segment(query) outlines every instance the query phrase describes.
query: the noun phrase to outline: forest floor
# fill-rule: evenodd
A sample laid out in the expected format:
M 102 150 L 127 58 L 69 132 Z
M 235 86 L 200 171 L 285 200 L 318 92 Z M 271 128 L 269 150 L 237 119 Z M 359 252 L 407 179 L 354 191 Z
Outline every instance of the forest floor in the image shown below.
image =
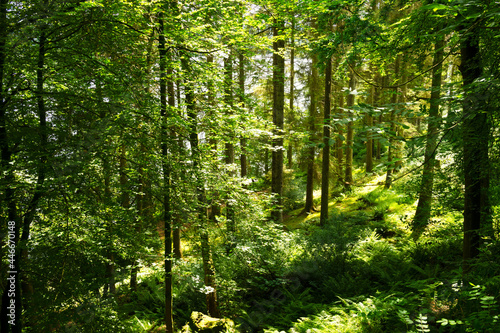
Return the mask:
M 426 231 L 416 243 L 411 237 L 411 222 L 416 206 L 416 198 L 408 195 L 411 182 L 402 181 L 389 190 L 383 188 L 385 173 L 365 175 L 360 170 L 356 175 L 356 185 L 349 193 L 333 192 L 329 204 L 329 220 L 326 226 L 319 228 L 320 211 L 301 215 L 302 207 L 288 213 L 284 223 L 286 232 L 280 227 L 264 221 L 260 224 L 251 219 L 240 225 L 238 245 L 231 254 L 226 252 L 224 226 L 214 226 L 212 231 L 215 264 L 218 270 L 219 298 L 224 316 L 234 320 L 240 333 L 288 333 L 435 332 L 500 332 L 494 328 L 498 319 L 498 306 L 494 297 L 500 290 L 500 265 L 486 259 L 487 264 L 479 267 L 476 274 L 465 281 L 461 272 L 461 212 L 456 210 L 443 210 L 438 206 Z M 182 326 L 193 311 L 204 311 L 203 274 L 196 234 L 187 232 L 184 236 L 185 257 L 174 265 L 175 319 Z M 140 290 L 123 310 L 131 313 L 138 332 L 154 332 L 163 330 L 161 309 L 164 299 L 162 288 L 162 262 L 155 268 L 142 272 Z M 315 203 L 321 194 L 316 190 Z
M 355 185 L 351 193 L 345 194 L 329 199 L 329 215 L 336 214 L 358 214 L 362 210 L 369 214 L 373 213 L 372 207 L 362 207 L 359 201 L 362 196 L 367 194 L 379 187 L 383 187 L 383 183 L 385 179 L 385 174 L 374 174 L 370 175 L 365 175 L 357 181 L 363 184 Z M 315 208 L 315 211 L 310 213 L 303 213 L 303 209 L 299 208 L 288 213 L 283 223 L 287 228 L 288 230 L 292 230 L 301 228 L 308 224 L 319 224 L 320 214 L 319 208 Z M 405 210 L 408 215 L 413 215 L 416 207 L 416 201 L 414 207 L 406 206 Z M 315 201 L 319 201 L 321 197 L 321 192 L 318 190 L 313 192 Z

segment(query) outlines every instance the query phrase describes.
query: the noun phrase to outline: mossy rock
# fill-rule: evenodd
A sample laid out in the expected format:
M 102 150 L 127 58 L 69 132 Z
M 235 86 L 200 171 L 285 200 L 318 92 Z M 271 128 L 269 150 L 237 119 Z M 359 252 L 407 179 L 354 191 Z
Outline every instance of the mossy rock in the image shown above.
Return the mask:
M 190 317 L 190 321 L 182 329 L 181 333 L 224 333 L 235 332 L 234 327 L 234 323 L 232 320 L 228 319 L 213 318 L 204 314 L 200 312 L 194 311 Z

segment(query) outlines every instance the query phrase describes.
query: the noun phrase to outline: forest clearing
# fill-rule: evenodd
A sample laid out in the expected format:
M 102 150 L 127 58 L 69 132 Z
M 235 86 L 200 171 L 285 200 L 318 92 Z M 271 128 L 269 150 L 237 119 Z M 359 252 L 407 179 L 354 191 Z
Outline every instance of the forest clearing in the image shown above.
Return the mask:
M 106 332 L 227 333 L 345 333 L 364 332 L 499 333 L 500 267 L 500 4 L 493 0 L 193 0 L 0 0 L 0 333 Z

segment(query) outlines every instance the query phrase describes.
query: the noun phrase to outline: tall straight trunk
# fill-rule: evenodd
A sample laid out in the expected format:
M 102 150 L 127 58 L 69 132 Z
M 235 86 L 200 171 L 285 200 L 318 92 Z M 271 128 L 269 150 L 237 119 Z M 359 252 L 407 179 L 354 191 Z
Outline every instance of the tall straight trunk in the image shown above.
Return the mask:
M 322 171 L 321 200 L 320 224 L 324 226 L 328 219 L 329 188 L 330 153 L 330 137 L 331 99 L 331 85 L 332 63 L 331 58 L 326 60 L 325 73 L 325 85 L 324 108 L 323 142 Z
M 172 213 L 172 249 L 174 258 L 178 259 L 182 258 L 182 252 L 181 231 L 182 223 L 179 217 L 178 213 L 174 214 L 176 208 L 172 207 L 171 209 Z M 174 73 L 173 69 L 170 65 L 167 70 L 167 97 L 168 105 L 172 111 L 175 107 L 175 96 Z M 182 139 L 178 137 L 176 133 L 172 133 L 171 136 L 177 138 L 177 145 L 180 150 L 183 146 Z M 180 100 L 177 100 L 177 104 L 180 105 Z M 172 53 L 170 53 L 171 59 L 172 61 Z
M 40 142 L 38 148 L 40 155 L 37 170 L 38 175 L 34 193 L 29 205 L 28 210 L 24 218 L 23 227 L 23 232 L 20 240 L 21 244 L 21 256 L 19 266 L 22 266 L 28 259 L 28 251 L 26 244 L 30 237 L 30 228 L 33 221 L 38 204 L 45 192 L 43 188 L 46 173 L 48 152 L 48 138 L 46 118 L 47 118 L 44 94 L 44 83 L 46 43 L 46 38 L 45 31 L 42 31 L 40 37 L 37 70 L 37 91 L 36 95 L 39 121 L 39 138 Z M 22 288 L 24 301 L 28 302 L 33 291 L 32 283 L 29 276 L 25 275 L 22 278 L 23 287 Z M 26 303 L 24 306 L 25 310 L 28 306 Z
M 224 99 L 226 106 L 229 110 L 226 116 L 230 117 L 233 113 L 232 109 L 234 104 L 233 85 L 233 61 L 232 50 L 228 56 L 228 57 L 224 59 Z M 226 224 L 228 241 L 227 244 L 227 252 L 231 251 L 234 247 L 235 234 L 236 230 L 235 211 L 232 202 L 231 193 L 227 193 L 226 208 Z M 235 161 L 235 151 L 233 142 L 234 138 L 234 132 L 232 128 L 230 128 L 226 138 L 228 140 L 225 144 L 225 164 L 230 167 L 229 176 L 234 178 L 234 172 L 232 171 Z
M 245 59 L 242 50 L 239 54 L 239 73 L 238 77 L 239 87 L 239 97 L 241 108 L 245 108 Z M 240 146 L 241 150 L 240 161 L 240 177 L 247 177 L 247 152 L 246 150 L 247 140 L 244 133 L 240 138 Z
M 372 137 L 373 136 L 372 132 L 373 124 L 373 115 L 371 112 L 367 112 L 366 117 L 366 125 L 368 129 L 367 132 L 366 148 L 365 165 L 365 173 L 373 173 L 373 145 L 374 141 Z M 372 86 L 370 90 L 370 103 L 369 101 L 371 107 L 375 107 L 375 86 Z M 370 69 L 373 71 L 373 68 Z
M 113 237 L 114 233 L 113 222 L 113 216 L 109 215 L 109 213 L 104 213 L 107 238 L 105 274 L 106 283 L 104 287 L 104 295 L 108 296 L 108 292 L 112 297 L 116 292 L 116 285 L 115 276 L 116 274 L 115 259 Z M 104 198 L 103 203 L 106 209 L 112 205 L 112 194 L 111 187 L 112 171 L 111 158 L 105 150 L 102 154 L 102 163 L 104 183 Z M 100 78 L 96 77 L 96 94 L 100 104 L 104 99 L 102 92 L 102 84 Z M 102 122 L 106 122 L 107 115 L 103 108 L 99 113 L 100 119 Z M 103 139 L 108 143 L 107 138 Z
M 340 184 L 344 184 L 344 178 L 345 174 L 344 170 L 344 140 L 342 139 L 344 134 L 344 130 L 342 125 L 338 123 L 335 127 L 338 134 L 336 141 L 336 148 L 337 170 L 336 169 L 337 177 L 337 182 Z M 344 116 L 343 114 L 344 102 L 344 96 L 342 92 L 337 90 L 337 97 L 338 95 L 336 118 L 342 120 Z
M 424 157 L 424 163 L 418 203 L 412 226 L 413 231 L 412 235 L 414 239 L 418 239 L 428 224 L 431 214 L 433 186 L 434 182 L 434 170 L 436 155 L 438 132 L 441 120 L 440 107 L 440 96 L 442 81 L 442 68 L 444 40 L 444 35 L 434 45 L 434 52 L 431 90 L 431 94 L 426 142 Z
M 283 146 L 284 110 L 284 98 L 285 64 L 284 58 L 281 54 L 284 48 L 284 37 L 282 34 L 284 27 L 284 22 L 280 20 L 275 20 L 273 31 L 274 40 L 273 45 L 273 118 L 274 131 L 272 159 L 272 186 L 271 191 L 275 198 L 271 214 L 271 219 L 280 224 L 283 220 L 282 196 L 283 194 L 283 165 L 284 161 Z
M 405 130 L 404 127 L 398 124 L 396 127 L 396 131 L 397 137 L 395 147 L 396 147 L 395 154 L 396 160 L 394 164 L 395 172 L 399 171 L 402 167 L 404 162 Z M 405 105 L 407 101 L 407 84 L 406 84 L 408 77 L 407 78 L 406 61 L 400 61 L 400 71 L 401 81 L 406 83 L 401 85 L 400 89 L 400 93 L 398 95 L 398 109 L 401 109 L 401 105 Z M 396 117 L 396 123 L 401 123 L 401 114 L 400 111 Z
M 173 257 L 177 259 L 182 258 L 181 227 L 182 227 L 181 222 L 177 214 L 174 214 L 175 209 L 171 207 L 172 241 L 172 245 Z M 167 73 L 167 99 L 168 105 L 172 111 L 176 106 L 176 95 L 174 81 L 174 72 L 172 66 L 168 66 Z M 171 133 L 171 136 L 177 138 L 178 148 L 182 149 L 183 145 L 182 143 L 182 139 L 178 137 L 176 133 Z M 174 53 L 170 52 L 170 60 L 172 61 L 173 54 Z M 180 100 L 177 100 L 178 104 L 180 108 Z M 172 189 L 169 194 L 172 196 Z M 175 215 L 175 222 L 174 219 L 174 215 Z
M 110 295 L 114 295 L 116 292 L 116 284 L 115 277 L 116 273 L 115 264 L 115 257 L 114 253 L 113 246 L 114 245 L 112 240 L 114 232 L 112 225 L 112 216 L 106 215 L 106 225 L 107 223 L 106 231 L 108 235 L 108 240 L 106 258 L 107 260 L 105 272 L 107 282 L 104 290 L 106 295 L 108 291 Z M 111 169 L 110 162 L 107 156 L 104 156 L 103 164 L 104 184 L 104 190 L 105 206 L 111 205 L 111 199 L 112 195 L 111 190 Z
M 160 113 L 161 121 L 161 148 L 162 160 L 163 182 L 163 195 L 162 199 L 163 203 L 164 235 L 164 258 L 165 280 L 165 311 L 164 318 L 166 325 L 166 332 L 173 333 L 173 303 L 172 280 L 172 239 L 171 235 L 172 227 L 171 194 L 171 187 L 170 183 L 171 179 L 171 170 L 168 163 L 167 126 L 168 115 L 167 106 L 167 77 L 166 73 L 167 59 L 167 53 L 165 37 L 165 28 L 163 18 L 163 10 L 159 14 L 159 42 L 158 46 L 159 58 Z
M 396 123 L 396 111 L 398 100 L 398 88 L 396 87 L 393 91 L 391 99 L 391 103 L 393 108 L 390 114 L 390 135 L 388 153 L 388 163 L 384 188 L 389 189 L 392 185 L 392 181 L 394 170 L 394 165 L 395 165 L 393 160 L 395 155 L 395 144 L 397 128 Z M 398 55 L 395 62 L 394 78 L 394 82 L 397 82 L 399 80 L 400 68 L 400 56 Z
M 206 301 L 208 314 L 213 317 L 220 317 L 217 301 L 217 294 L 216 277 L 208 231 L 208 211 L 206 207 L 205 185 L 201 168 L 201 153 L 199 145 L 197 126 L 197 114 L 195 106 L 195 97 L 192 85 L 186 85 L 185 90 L 185 101 L 190 128 L 189 133 L 189 138 L 191 149 L 191 153 L 193 172 L 195 176 L 195 181 L 197 202 L 196 204 L 198 213 L 199 225 L 199 231 L 201 246 L 202 258 L 204 273 L 204 283 L 207 288 L 206 295 Z M 187 57 L 180 57 L 184 73 L 190 73 L 191 69 Z
M 140 234 L 142 231 L 141 225 L 144 217 L 144 195 L 142 194 L 144 190 L 144 177 L 141 167 L 139 170 L 139 185 L 137 190 L 138 192 L 135 199 L 137 212 L 139 217 L 135 222 L 136 224 L 135 231 Z M 138 287 L 137 280 L 139 270 L 139 266 L 137 258 L 134 258 L 132 264 L 130 276 L 130 282 L 129 284 L 130 290 L 136 292 Z
M 486 227 L 490 221 L 490 209 L 488 200 L 489 180 L 489 161 L 488 152 L 490 125 L 488 119 L 488 111 L 484 95 L 474 86 L 474 82 L 482 76 L 481 53 L 479 43 L 478 28 L 474 28 L 462 37 L 461 48 L 461 61 L 460 70 L 462 74 L 465 96 L 462 103 L 464 116 L 463 125 L 463 149 L 465 185 L 464 218 L 464 239 L 463 248 L 464 270 L 468 271 L 470 267 L 469 261 L 478 255 L 481 242 L 481 229 Z
M 349 119 L 347 126 L 346 146 L 345 169 L 345 188 L 348 192 L 351 188 L 353 181 L 353 147 L 354 131 L 353 127 L 352 114 L 350 110 L 348 115 Z M 349 78 L 349 94 L 347 97 L 347 108 L 349 109 L 353 107 L 355 102 L 355 96 L 353 93 L 356 88 L 356 83 L 354 73 L 353 71 L 350 71 Z
M 216 117 L 214 113 L 215 107 L 215 96 L 214 85 L 212 80 L 208 80 L 207 85 L 207 102 L 210 107 L 208 113 L 208 118 L 215 119 Z M 215 160 L 217 159 L 218 149 L 218 143 L 216 139 L 216 130 L 213 126 L 209 131 L 208 136 L 208 141 L 211 153 L 211 157 Z M 216 222 L 216 217 L 221 215 L 221 207 L 217 200 L 212 200 L 210 210 L 209 221 Z M 206 59 L 208 66 L 211 67 L 214 65 L 214 59 L 213 55 L 209 54 Z M 217 197 L 220 195 L 216 192 L 213 197 Z M 180 99 L 178 99 L 179 103 L 180 105 Z M 180 88 L 177 89 L 180 90 Z
M 295 92 L 294 88 L 295 68 L 294 64 L 295 62 L 295 16 L 292 16 L 291 29 L 291 34 L 290 57 L 290 80 L 289 101 L 290 123 L 291 126 L 294 118 L 294 104 Z M 293 164 L 293 145 L 292 138 L 290 135 L 287 151 L 287 168 L 292 170 Z
M 378 107 L 380 102 L 380 92 L 381 90 L 378 85 L 380 81 L 380 74 L 377 72 L 374 77 L 374 81 L 377 85 L 378 86 L 374 86 L 372 90 L 373 94 L 373 101 L 372 106 L 374 107 Z M 381 159 L 380 158 L 380 141 L 377 139 L 372 139 L 373 152 L 373 157 L 377 160 Z M 380 123 L 378 118 L 372 116 L 372 120 L 373 126 L 379 126 Z
M 310 96 L 309 117 L 309 146 L 307 149 L 307 171 L 306 194 L 305 206 L 303 212 L 308 213 L 312 212 L 314 209 L 313 199 L 314 183 L 314 168 L 315 146 L 313 143 L 316 137 L 316 128 L 315 123 L 318 103 L 317 99 L 318 99 L 319 76 L 317 66 L 318 61 L 317 57 L 314 53 L 311 58 L 312 59 L 311 66 L 311 73 L 309 87 Z

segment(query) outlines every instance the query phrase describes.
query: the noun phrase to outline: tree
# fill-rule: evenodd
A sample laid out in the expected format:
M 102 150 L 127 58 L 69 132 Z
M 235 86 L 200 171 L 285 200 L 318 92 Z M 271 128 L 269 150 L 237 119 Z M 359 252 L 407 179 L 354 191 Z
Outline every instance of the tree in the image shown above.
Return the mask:
M 310 98 L 308 124 L 309 136 L 309 141 L 307 149 L 307 172 L 306 195 L 304 211 L 306 213 L 311 213 L 314 209 L 314 203 L 313 199 L 314 189 L 314 174 L 315 162 L 316 146 L 315 142 L 316 136 L 316 116 L 318 104 L 319 77 L 318 70 L 318 61 L 316 53 L 311 55 L 311 73 L 309 81 L 309 92 Z
M 462 103 L 463 113 L 463 150 L 465 186 L 464 219 L 464 239 L 463 256 L 468 270 L 468 262 L 478 255 L 481 242 L 480 229 L 486 225 L 489 218 L 488 190 L 489 186 L 489 161 L 488 152 L 490 127 L 488 119 L 488 109 L 481 91 L 475 83 L 483 74 L 481 59 L 482 54 L 479 39 L 479 32 L 476 26 L 477 22 L 473 22 L 468 24 L 464 23 L 460 31 L 462 35 L 462 41 L 460 45 L 460 52 L 461 64 L 459 68 L 462 74 L 465 95 Z
M 354 126 L 353 128 L 354 123 L 353 119 L 352 109 L 355 103 L 356 78 L 354 73 L 351 69 L 349 76 L 349 93 L 347 97 L 347 107 L 349 114 L 347 115 L 349 118 L 347 125 L 346 145 L 345 154 L 345 181 L 344 185 L 346 190 L 350 191 L 353 183 L 353 160 Z
M 326 59 L 325 74 L 325 85 L 324 108 L 323 140 L 323 149 L 322 172 L 321 199 L 321 207 L 320 224 L 325 225 L 328 218 L 329 188 L 330 151 L 330 122 L 331 114 L 330 105 L 331 85 L 332 63 L 331 57 Z
M 435 41 L 432 77 L 431 93 L 425 151 L 424 156 L 424 163 L 422 179 L 419 194 L 419 199 L 413 223 L 413 238 L 417 240 L 428 223 L 431 215 L 432 196 L 433 190 L 435 161 L 436 157 L 438 131 L 440 124 L 440 94 L 442 82 L 442 66 L 444 50 L 444 36 L 438 36 L 439 40 Z
M 283 147 L 284 104 L 285 70 L 285 63 L 283 55 L 284 43 L 283 35 L 284 25 L 284 20 L 275 19 L 273 29 L 273 119 L 273 123 L 274 127 L 272 144 L 273 148 L 272 157 L 272 193 L 275 197 L 274 204 L 271 214 L 271 219 L 277 223 L 283 222 L 283 210 L 282 206 L 283 202 L 283 164 L 284 160 Z

